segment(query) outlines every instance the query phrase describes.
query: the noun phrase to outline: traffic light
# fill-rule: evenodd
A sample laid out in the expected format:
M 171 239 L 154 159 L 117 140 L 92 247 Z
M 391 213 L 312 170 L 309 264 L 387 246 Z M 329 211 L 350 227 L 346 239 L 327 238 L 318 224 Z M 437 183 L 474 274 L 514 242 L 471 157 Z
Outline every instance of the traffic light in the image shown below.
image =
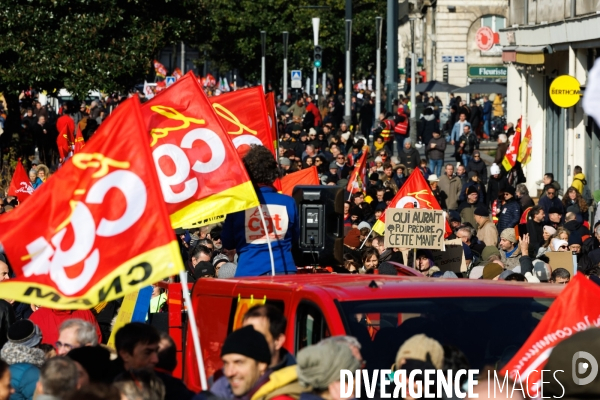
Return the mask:
M 322 48 L 318 45 L 314 47 L 314 67 L 319 68 L 321 68 L 322 64 Z
M 448 83 L 449 79 L 449 68 L 447 64 L 446 63 L 443 67 L 443 81 L 444 83 Z

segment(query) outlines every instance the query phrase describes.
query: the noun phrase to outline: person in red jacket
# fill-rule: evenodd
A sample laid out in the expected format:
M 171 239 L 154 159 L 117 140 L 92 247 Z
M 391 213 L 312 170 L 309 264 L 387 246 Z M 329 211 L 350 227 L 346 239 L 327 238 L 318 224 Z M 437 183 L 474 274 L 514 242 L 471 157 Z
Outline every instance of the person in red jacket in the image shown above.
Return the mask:
M 322 125 L 322 118 L 319 110 L 317 106 L 313 101 L 312 103 L 312 99 L 310 96 L 306 98 L 306 112 L 310 112 L 313 114 L 314 118 L 314 127 L 318 127 Z
M 28 318 L 41 329 L 43 338 L 42 343 L 53 345 L 54 347 L 59 337 L 59 328 L 64 321 L 75 318 L 90 322 L 95 328 L 98 338 L 98 342 L 101 342 L 102 336 L 99 326 L 94 316 L 90 310 L 58 310 L 42 307 L 40 307 Z

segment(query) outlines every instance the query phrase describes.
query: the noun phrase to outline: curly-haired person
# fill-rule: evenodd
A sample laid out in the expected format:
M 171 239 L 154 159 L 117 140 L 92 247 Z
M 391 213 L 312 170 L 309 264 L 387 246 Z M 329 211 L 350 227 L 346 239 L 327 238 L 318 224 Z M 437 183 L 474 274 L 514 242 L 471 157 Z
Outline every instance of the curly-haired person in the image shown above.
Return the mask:
M 257 194 L 261 206 L 227 215 L 221 236 L 223 248 L 230 250 L 235 249 L 238 255 L 238 265 L 235 276 L 252 276 L 269 275 L 271 271 L 271 261 L 261 213 L 262 212 L 269 236 L 273 253 L 276 274 L 283 274 L 296 273 L 296 266 L 292 254 L 292 246 L 298 243 L 299 235 L 299 220 L 296 203 L 290 196 L 279 194 L 272 185 L 279 175 L 277 162 L 269 150 L 262 146 L 252 145 L 248 153 L 244 156 L 243 161 Z

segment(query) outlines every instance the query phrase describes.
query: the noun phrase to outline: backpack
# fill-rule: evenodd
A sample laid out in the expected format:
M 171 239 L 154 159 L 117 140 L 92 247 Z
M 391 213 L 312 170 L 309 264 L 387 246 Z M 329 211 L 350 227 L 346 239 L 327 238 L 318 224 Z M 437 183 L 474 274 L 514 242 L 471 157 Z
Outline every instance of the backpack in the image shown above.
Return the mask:
M 583 187 L 583 191 L 582 196 L 588 206 L 592 205 L 594 202 L 594 200 L 590 190 L 587 185 L 587 180 L 583 179 L 575 178 L 573 179 L 581 182 Z

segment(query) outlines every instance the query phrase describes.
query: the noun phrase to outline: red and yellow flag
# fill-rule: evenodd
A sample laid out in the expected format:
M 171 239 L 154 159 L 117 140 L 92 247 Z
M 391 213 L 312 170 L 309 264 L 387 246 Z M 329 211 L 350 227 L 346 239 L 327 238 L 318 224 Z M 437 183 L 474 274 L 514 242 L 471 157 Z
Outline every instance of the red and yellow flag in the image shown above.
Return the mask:
M 441 210 L 441 207 L 432 193 L 428 183 L 424 178 L 419 168 L 416 168 L 411 174 L 398 192 L 373 226 L 373 230 L 381 235 L 385 233 L 385 214 L 388 208 L 416 208 Z M 452 234 L 452 230 L 447 220 L 446 227 L 445 238 Z
M 237 150 L 242 158 L 250 148 L 251 144 L 263 145 L 278 159 L 273 142 L 272 133 L 269 123 L 266 101 L 262 86 L 257 86 L 250 88 L 236 91 L 209 98 L 216 113 L 219 117 L 224 127 L 231 138 Z M 277 190 L 281 191 L 281 184 L 279 178 L 274 185 Z
M 8 192 L 8 196 L 16 196 L 20 204 L 26 199 L 30 197 L 33 193 L 34 189 L 31 183 L 23 165 L 20 158 L 18 160 L 17 165 L 10 184 Z
M 181 79 L 184 75 L 179 67 L 178 67 L 173 70 L 172 75 L 177 80 Z
M 159 62 L 156 60 L 154 60 L 153 63 L 155 70 L 155 72 L 156 76 L 164 78 L 167 76 L 167 71 L 164 65 Z
M 364 184 L 366 180 L 366 170 L 367 164 L 366 160 L 368 153 L 369 147 L 365 146 L 362 151 L 362 155 L 355 165 L 347 185 L 346 191 L 352 194 L 365 190 Z
M 82 135 L 81 129 L 77 129 L 77 131 L 74 144 L 74 151 L 73 149 L 74 154 L 78 154 L 85 145 L 85 142 Z
M 505 156 L 502 162 L 503 167 L 506 171 L 510 171 L 514 166 L 516 164 L 520 146 L 521 140 L 521 136 L 522 128 L 521 126 L 522 122 L 522 118 L 519 118 L 515 132 L 511 143 L 510 143 Z
M 320 185 L 320 181 L 318 175 L 317 168 L 313 165 L 312 167 L 305 169 L 289 174 L 285 176 L 281 179 L 282 189 L 282 193 L 287 195 L 292 196 L 294 187 L 300 185 Z
M 225 130 L 193 73 L 189 72 L 163 93 L 142 105 L 142 114 L 147 130 L 150 135 L 150 146 L 155 166 L 157 170 L 162 191 L 173 227 L 191 226 L 193 223 L 258 206 L 259 202 L 246 170 Z
M 531 160 L 532 144 L 532 136 L 531 127 L 529 126 L 526 131 L 526 133 L 519 147 L 518 161 L 523 165 L 526 165 Z
M 183 270 L 179 247 L 170 225 L 165 205 L 161 198 L 158 179 L 148 146 L 148 137 L 141 118 L 139 100 L 135 96 L 121 104 L 102 124 L 83 150 L 68 160 L 55 174 L 36 190 L 36 195 L 12 212 L 0 217 L 0 241 L 17 277 L 0 283 L 0 296 L 56 309 L 88 309 L 99 303 L 122 297 Z
M 58 132 L 57 141 L 57 145 L 59 153 L 60 159 L 63 160 L 66 158 L 72 149 L 72 145 L 75 139 L 74 137 L 75 125 L 74 120 L 70 116 L 66 114 L 60 117 L 59 117 L 56 124 L 56 128 Z

